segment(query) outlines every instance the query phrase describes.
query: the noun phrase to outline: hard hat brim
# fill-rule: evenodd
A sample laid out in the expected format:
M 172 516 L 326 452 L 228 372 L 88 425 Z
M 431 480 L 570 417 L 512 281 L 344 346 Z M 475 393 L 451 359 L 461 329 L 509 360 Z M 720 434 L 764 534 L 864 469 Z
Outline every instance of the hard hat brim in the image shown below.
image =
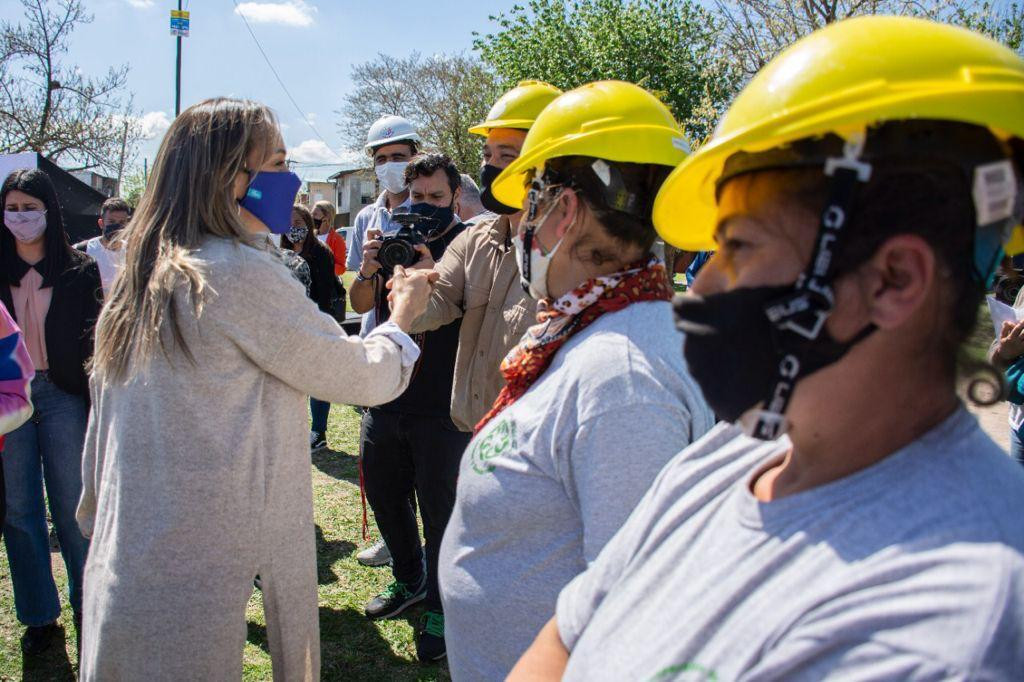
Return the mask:
M 529 130 L 534 123 L 534 119 L 496 119 L 482 122 L 468 129 L 468 133 L 485 137 L 488 136 L 491 130 L 500 128 L 524 130 Z
M 675 167 L 686 158 L 686 142 L 680 130 L 658 125 L 631 125 L 627 124 L 553 139 L 534 148 L 511 163 L 492 183 L 492 192 L 495 198 L 509 206 L 522 206 L 527 194 L 524 177 L 532 169 L 541 168 L 548 159 L 570 156 L 585 156 L 626 163 L 640 162 Z M 614 152 L 608 150 L 616 146 L 608 142 L 620 142 L 624 139 L 629 140 L 628 148 L 621 148 Z
M 375 141 L 371 144 L 364 145 L 364 149 L 367 153 L 373 150 L 373 149 L 392 144 L 396 144 L 404 142 L 410 143 L 414 143 L 418 145 L 422 144 L 422 140 L 418 134 L 411 135 L 402 135 L 396 136 L 382 140 Z
M 884 81 L 879 81 L 857 91 L 826 98 L 763 120 L 747 128 L 737 130 L 702 147 L 672 172 L 664 183 L 654 203 L 653 222 L 659 234 L 667 243 L 686 250 L 707 250 L 715 248 L 714 236 L 717 220 L 716 183 L 729 156 L 738 151 L 755 152 L 771 149 L 800 139 L 816 137 L 831 133 L 844 137 L 873 125 L 887 121 L 926 119 L 957 121 L 988 127 L 1001 137 L 1024 137 L 1024 119 L 1019 113 L 1024 93 L 1024 85 L 1008 81 L 984 83 L 975 81 L 967 87 L 951 87 L 945 83 L 929 87 L 890 89 Z M 974 115 L 983 99 L 985 115 Z

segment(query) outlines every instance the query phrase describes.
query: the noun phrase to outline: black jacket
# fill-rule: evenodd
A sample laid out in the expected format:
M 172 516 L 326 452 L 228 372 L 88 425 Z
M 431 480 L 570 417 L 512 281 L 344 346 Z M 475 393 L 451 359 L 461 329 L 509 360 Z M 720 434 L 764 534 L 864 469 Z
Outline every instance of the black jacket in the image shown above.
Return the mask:
M 311 284 L 309 290 L 309 296 L 317 305 L 321 311 L 330 314 L 332 309 L 332 302 L 340 294 L 338 281 L 334 271 L 334 261 L 332 253 L 325 247 L 315 246 L 310 249 L 308 254 L 302 253 L 303 258 L 309 266 L 311 278 Z
M 72 251 L 72 264 L 52 281 L 43 280 L 43 287 L 53 286 L 51 301 L 45 320 L 46 349 L 48 358 L 50 378 L 56 386 L 71 394 L 88 396 L 88 380 L 84 366 L 93 354 L 94 329 L 102 304 L 102 286 L 98 267 L 93 259 L 77 251 Z M 13 253 L 7 253 L 0 263 L 0 298 L 13 317 L 15 316 L 11 287 L 19 282 L 30 267 L 41 271 L 44 260 L 32 267 Z

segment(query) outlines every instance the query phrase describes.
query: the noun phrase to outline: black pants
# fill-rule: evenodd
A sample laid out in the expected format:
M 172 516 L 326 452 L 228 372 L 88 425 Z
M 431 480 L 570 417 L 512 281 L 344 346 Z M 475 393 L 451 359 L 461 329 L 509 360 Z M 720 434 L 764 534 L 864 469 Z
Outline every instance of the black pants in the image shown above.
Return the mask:
M 411 492 L 415 492 L 423 522 L 426 558 L 427 584 L 426 607 L 441 610 L 437 576 L 438 556 L 442 537 L 453 508 L 460 459 L 471 438 L 471 433 L 458 431 L 447 417 L 427 417 L 370 408 L 363 416 L 361 428 L 361 451 L 365 490 L 379 530 L 392 555 L 395 580 L 414 586 L 423 579 L 423 557 L 414 508 L 410 502 Z

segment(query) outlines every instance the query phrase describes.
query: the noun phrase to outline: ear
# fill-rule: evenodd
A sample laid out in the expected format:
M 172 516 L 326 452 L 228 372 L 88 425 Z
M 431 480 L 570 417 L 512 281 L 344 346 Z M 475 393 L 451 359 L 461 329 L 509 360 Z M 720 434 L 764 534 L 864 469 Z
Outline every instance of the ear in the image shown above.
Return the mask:
M 565 235 L 576 221 L 578 217 L 578 213 L 581 209 L 581 202 L 575 190 L 567 188 L 561 192 L 558 201 L 560 205 L 557 211 L 558 217 L 555 235 L 560 239 Z
M 234 175 L 232 182 L 232 195 L 235 200 L 238 201 L 242 200 L 245 196 L 249 180 L 249 174 L 244 171 L 240 171 Z
M 98 217 L 97 223 L 98 227 L 102 230 L 104 226 L 103 220 L 101 216 L 99 219 Z
M 453 205 L 457 206 L 460 201 L 462 193 L 461 191 L 461 187 L 457 187 L 453 193 Z M 456 210 L 457 214 L 459 212 Z
M 858 269 L 858 276 L 869 321 L 881 329 L 895 329 L 914 317 L 929 297 L 935 281 L 936 260 L 934 249 L 919 235 L 904 234 L 895 236 L 885 241 L 868 261 Z

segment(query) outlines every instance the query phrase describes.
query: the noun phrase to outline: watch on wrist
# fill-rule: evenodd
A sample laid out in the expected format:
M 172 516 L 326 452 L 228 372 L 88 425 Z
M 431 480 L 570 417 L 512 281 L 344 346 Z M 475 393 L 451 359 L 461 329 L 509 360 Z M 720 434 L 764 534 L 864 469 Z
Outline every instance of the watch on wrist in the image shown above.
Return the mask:
M 376 273 L 372 275 L 368 276 L 363 275 L 361 270 L 357 271 L 356 281 L 370 281 L 375 277 Z

